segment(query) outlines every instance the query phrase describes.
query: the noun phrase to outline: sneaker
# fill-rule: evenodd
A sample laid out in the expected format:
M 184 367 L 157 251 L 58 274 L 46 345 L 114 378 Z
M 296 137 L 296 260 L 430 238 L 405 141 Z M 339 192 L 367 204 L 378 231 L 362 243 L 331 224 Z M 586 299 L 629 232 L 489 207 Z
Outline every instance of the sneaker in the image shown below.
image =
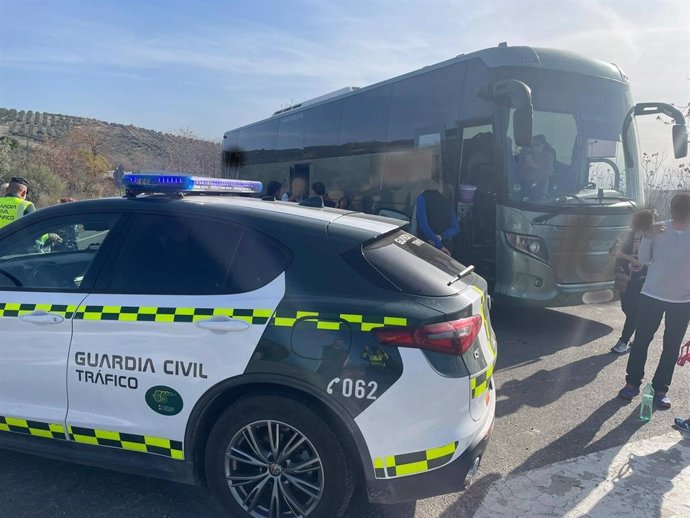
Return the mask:
M 611 350 L 611 352 L 622 355 L 628 353 L 630 350 L 630 346 L 626 343 L 619 340 Z
M 686 432 L 690 432 L 690 418 L 686 419 L 684 419 L 681 417 L 676 417 L 674 421 L 675 427 L 682 431 Z
M 618 394 L 619 398 L 627 400 L 631 400 L 638 395 L 639 395 L 640 391 L 639 386 L 634 385 L 628 382 L 625 387 L 620 390 Z
M 661 410 L 666 410 L 671 408 L 671 402 L 669 397 L 668 397 L 666 392 L 660 392 L 656 391 L 654 395 L 654 403 L 655 407 Z

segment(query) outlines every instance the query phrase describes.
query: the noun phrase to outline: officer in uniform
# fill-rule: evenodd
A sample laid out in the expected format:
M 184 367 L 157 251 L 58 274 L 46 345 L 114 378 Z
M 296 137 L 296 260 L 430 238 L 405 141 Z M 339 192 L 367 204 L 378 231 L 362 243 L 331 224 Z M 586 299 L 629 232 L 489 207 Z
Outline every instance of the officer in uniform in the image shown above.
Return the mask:
M 13 177 L 10 181 L 5 193 L 3 197 L 0 197 L 0 228 L 23 216 L 36 210 L 32 202 L 26 200 L 26 196 L 28 191 L 28 181 L 21 177 Z

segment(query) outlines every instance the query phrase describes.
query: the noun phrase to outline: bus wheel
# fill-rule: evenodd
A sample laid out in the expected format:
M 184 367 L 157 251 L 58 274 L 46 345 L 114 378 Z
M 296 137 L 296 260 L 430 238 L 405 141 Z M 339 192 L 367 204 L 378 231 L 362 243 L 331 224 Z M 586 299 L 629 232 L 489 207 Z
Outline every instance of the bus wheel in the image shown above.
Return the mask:
M 353 473 L 340 442 L 325 421 L 301 402 L 285 397 L 269 395 L 257 395 L 241 399 L 228 407 L 215 424 L 209 436 L 205 456 L 206 477 L 211 491 L 230 512 L 230 516 L 242 516 L 256 518 L 329 518 L 340 516 L 346 509 L 354 488 Z

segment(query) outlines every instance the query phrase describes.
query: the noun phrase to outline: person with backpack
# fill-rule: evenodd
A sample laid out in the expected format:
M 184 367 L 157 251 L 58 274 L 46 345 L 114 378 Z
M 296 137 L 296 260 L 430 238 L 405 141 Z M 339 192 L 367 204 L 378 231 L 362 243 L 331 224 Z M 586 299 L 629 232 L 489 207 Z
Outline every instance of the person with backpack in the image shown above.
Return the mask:
M 446 254 L 450 256 L 451 239 L 460 232 L 458 220 L 453 210 L 452 203 L 437 190 L 426 190 L 417 197 L 415 205 L 415 214 L 417 226 L 417 235 Z

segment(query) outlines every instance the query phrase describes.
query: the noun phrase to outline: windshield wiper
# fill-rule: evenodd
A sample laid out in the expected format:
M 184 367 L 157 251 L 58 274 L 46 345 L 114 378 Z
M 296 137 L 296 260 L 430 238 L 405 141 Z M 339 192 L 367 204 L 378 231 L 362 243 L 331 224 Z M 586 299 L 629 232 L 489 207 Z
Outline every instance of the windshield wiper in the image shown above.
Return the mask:
M 568 199 L 573 199 L 577 201 L 581 204 L 583 204 L 584 203 L 580 197 L 575 194 L 571 193 L 564 193 L 566 194 L 562 194 L 558 199 L 557 197 L 557 201 L 562 202 L 560 201 L 565 201 Z
M 623 196 L 604 196 L 600 198 L 596 198 L 599 200 L 604 200 L 609 199 L 634 203 L 635 200 L 631 198 Z
M 447 286 L 451 286 L 452 284 L 465 277 L 473 273 L 475 268 L 474 265 L 469 265 L 459 273 L 447 283 Z
M 579 207 L 577 208 L 586 207 L 597 207 L 600 205 L 592 204 L 588 204 L 581 202 L 581 205 L 565 205 L 561 206 L 554 210 L 548 213 L 538 216 L 533 219 L 533 223 L 543 223 L 564 212 L 574 207 Z M 574 194 L 569 196 L 575 196 Z
M 533 219 L 533 223 L 543 223 L 564 212 L 574 207 L 581 208 L 587 207 L 587 208 L 607 206 L 610 206 L 614 204 L 602 204 L 601 201 L 605 199 L 624 201 L 628 202 L 634 209 L 634 200 L 623 197 L 606 197 L 598 199 L 599 203 L 586 203 L 582 202 L 578 205 L 564 205 L 548 213 L 538 216 Z M 574 196 L 573 194 L 568 196 Z

